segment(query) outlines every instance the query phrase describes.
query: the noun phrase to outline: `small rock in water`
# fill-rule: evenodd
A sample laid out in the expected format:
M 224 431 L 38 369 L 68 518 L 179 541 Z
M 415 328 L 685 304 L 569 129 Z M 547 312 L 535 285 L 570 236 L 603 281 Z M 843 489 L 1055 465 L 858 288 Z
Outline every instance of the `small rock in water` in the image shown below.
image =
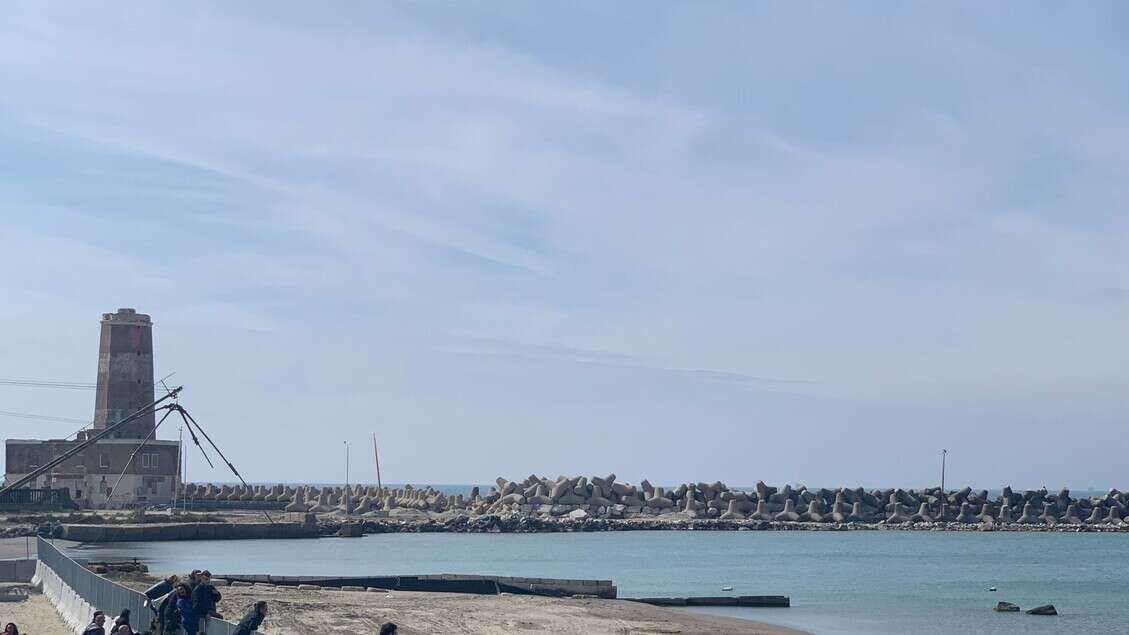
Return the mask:
M 1002 602 L 998 602 L 994 610 L 1000 612 L 1018 612 L 1020 609 L 1020 607 L 1014 603 L 1001 601 Z
M 1057 611 L 1053 604 L 1039 606 L 1028 610 L 1025 613 L 1032 615 L 1057 615 Z
M 993 586 L 992 586 L 990 587 L 989 587 L 988 591 L 993 592 L 997 591 L 997 587 Z

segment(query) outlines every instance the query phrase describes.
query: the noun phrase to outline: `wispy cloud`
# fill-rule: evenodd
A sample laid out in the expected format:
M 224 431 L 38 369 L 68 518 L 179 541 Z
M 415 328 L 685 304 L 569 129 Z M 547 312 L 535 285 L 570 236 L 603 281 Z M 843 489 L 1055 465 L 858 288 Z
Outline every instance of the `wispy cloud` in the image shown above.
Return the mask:
M 576 364 L 622 369 L 667 373 L 693 380 L 697 380 L 766 385 L 798 385 L 816 383 L 810 380 L 773 378 L 723 370 L 683 368 L 667 366 L 646 361 L 642 356 L 621 354 L 577 348 L 518 342 L 519 341 L 462 337 L 462 343 L 442 348 L 445 352 L 461 355 L 490 357 L 495 356 Z

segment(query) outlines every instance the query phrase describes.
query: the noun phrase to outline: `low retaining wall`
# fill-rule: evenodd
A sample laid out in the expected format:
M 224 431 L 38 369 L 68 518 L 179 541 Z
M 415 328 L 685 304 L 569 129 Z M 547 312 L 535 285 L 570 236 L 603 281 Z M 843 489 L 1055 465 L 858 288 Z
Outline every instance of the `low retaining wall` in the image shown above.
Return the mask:
M 617 595 L 617 589 L 610 580 L 584 580 L 452 574 L 444 574 L 409 576 L 355 576 L 345 577 L 256 575 L 236 574 L 216 574 L 216 578 L 223 579 L 233 582 L 263 583 L 286 586 L 311 585 L 330 588 L 357 587 L 362 588 L 371 587 L 394 590 L 409 591 L 487 594 L 510 593 L 520 595 L 567 596 L 580 595 L 614 599 Z
M 730 606 L 753 607 L 790 607 L 790 598 L 786 596 L 701 596 L 697 597 L 632 598 L 624 598 L 625 600 L 659 606 Z
M 62 539 L 89 543 L 102 542 L 124 542 L 193 540 L 317 538 L 319 533 L 317 526 L 290 522 L 271 523 L 191 523 L 169 524 L 101 525 L 66 524 L 62 526 Z
M 33 579 L 36 569 L 36 559 L 13 559 L 11 560 L 0 560 L 0 582 L 27 582 Z

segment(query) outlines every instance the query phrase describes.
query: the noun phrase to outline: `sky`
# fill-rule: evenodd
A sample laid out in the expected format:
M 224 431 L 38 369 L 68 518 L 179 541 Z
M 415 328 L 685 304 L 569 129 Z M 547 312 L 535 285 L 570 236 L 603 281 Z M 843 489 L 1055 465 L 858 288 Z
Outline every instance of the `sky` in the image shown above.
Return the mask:
M 1123 3 L 640 3 L 117 3 L 10 3 L 0 34 L 0 379 L 94 382 L 100 314 L 131 306 L 153 317 L 157 373 L 184 387 L 181 401 L 251 481 L 342 481 L 348 440 L 352 481 L 374 481 L 371 435 L 380 438 L 382 477 L 390 482 L 483 483 L 535 474 L 617 474 L 621 480 L 919 487 L 938 483 L 941 448 L 948 449 L 947 485 L 1127 488 L 1129 360 L 1129 8 Z M 83 420 L 93 415 L 93 391 L 0 386 L 0 410 Z M 75 425 L 0 416 L 0 438 L 64 437 Z M 190 452 L 188 480 L 232 480 Z

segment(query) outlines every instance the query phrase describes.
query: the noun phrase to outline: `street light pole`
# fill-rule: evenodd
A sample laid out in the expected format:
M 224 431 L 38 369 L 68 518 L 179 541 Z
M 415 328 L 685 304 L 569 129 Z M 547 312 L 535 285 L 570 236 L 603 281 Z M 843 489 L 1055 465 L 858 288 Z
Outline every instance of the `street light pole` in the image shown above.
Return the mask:
M 945 489 L 945 472 L 947 449 L 942 448 L 941 453 L 942 457 L 941 484 L 941 504 L 940 509 L 941 521 L 944 522 L 945 518 L 947 495 Z
M 349 491 L 349 445 L 347 440 L 344 441 L 346 458 L 345 465 L 346 469 L 345 482 L 345 497 L 346 517 L 348 518 L 351 514 Z

